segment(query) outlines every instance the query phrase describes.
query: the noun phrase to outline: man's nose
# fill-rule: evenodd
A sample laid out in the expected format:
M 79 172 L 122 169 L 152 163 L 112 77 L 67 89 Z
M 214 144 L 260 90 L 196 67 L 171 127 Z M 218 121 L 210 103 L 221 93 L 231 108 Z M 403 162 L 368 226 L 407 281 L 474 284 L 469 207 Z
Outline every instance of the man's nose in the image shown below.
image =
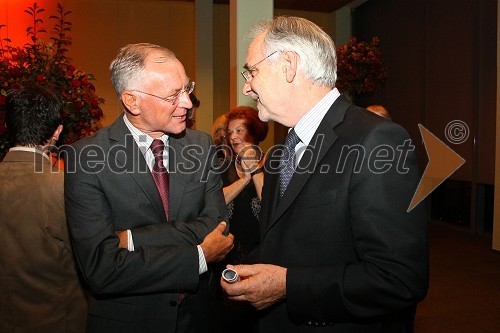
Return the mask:
M 249 95 L 252 90 L 249 82 L 247 81 L 245 81 L 242 89 L 242 93 L 245 95 Z
M 182 107 L 189 109 L 193 108 L 193 105 L 190 98 L 188 93 L 186 92 L 188 91 L 182 91 L 179 97 L 179 104 L 182 104 Z

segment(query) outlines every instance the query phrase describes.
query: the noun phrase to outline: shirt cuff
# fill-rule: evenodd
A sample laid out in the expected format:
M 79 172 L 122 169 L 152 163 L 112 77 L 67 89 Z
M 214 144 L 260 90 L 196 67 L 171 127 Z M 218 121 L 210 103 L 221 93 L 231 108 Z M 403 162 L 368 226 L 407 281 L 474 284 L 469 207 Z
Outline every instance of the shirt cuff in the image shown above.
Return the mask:
M 134 251 L 134 247 L 132 235 L 131 230 L 127 230 L 127 247 L 128 251 L 132 252 Z
M 197 245 L 199 260 L 199 275 L 203 274 L 203 273 L 207 272 L 208 269 L 205 257 L 202 249 L 200 245 Z

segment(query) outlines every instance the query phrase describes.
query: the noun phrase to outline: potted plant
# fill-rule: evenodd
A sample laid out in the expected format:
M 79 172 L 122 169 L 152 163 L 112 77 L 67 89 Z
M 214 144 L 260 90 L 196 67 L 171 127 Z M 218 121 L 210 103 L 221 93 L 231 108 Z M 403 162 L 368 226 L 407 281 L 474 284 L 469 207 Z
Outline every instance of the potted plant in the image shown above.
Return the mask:
M 353 95 L 374 91 L 383 86 L 387 78 L 387 69 L 382 60 L 382 53 L 378 46 L 380 41 L 377 37 L 373 37 L 370 42 L 359 41 L 355 36 L 346 44 L 342 45 L 337 48 L 337 65 L 338 77 L 336 85 L 339 91 L 352 97 Z
M 99 121 L 103 115 L 100 105 L 104 103 L 104 99 L 98 97 L 93 84 L 94 76 L 79 69 L 72 65 L 67 55 L 68 47 L 72 44 L 67 35 L 71 30 L 71 23 L 65 17 L 72 12 L 64 10 L 61 4 L 57 3 L 57 15 L 52 15 L 48 17 L 55 22 L 50 35 L 43 27 L 43 20 L 40 16 L 45 10 L 39 7 L 36 2 L 24 12 L 32 17 L 32 25 L 27 27 L 26 31 L 31 41 L 21 47 L 11 45 L 11 40 L 7 38 L 0 38 L 0 159 L 3 157 L 9 147 L 8 137 L 4 122 L 6 97 L 9 90 L 18 88 L 26 82 L 35 82 L 52 85 L 58 90 L 67 103 L 62 115 L 64 129 L 58 144 L 69 144 L 83 137 L 93 134 L 100 126 Z M 0 24 L 0 34 L 5 25 Z M 42 36 L 49 37 L 47 41 Z

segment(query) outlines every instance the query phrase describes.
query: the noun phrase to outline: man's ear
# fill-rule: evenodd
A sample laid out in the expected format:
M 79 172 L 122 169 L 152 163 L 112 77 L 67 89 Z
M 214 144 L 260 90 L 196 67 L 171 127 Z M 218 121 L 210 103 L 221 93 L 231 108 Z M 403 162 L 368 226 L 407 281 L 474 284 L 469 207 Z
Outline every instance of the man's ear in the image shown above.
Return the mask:
M 296 52 L 292 51 L 285 51 L 284 53 L 283 51 L 285 63 L 285 68 L 286 78 L 287 82 L 291 83 L 294 79 L 297 73 L 297 69 L 299 58 L 298 54 Z
M 124 91 L 121 96 L 121 98 L 122 102 L 127 110 L 133 115 L 138 115 L 140 114 L 140 110 L 139 106 L 140 102 L 136 95 L 132 94 L 128 91 Z
M 58 126 L 54 132 L 52 136 L 55 141 L 57 141 L 58 140 L 61 133 L 63 129 L 63 125 L 62 124 L 58 125 Z

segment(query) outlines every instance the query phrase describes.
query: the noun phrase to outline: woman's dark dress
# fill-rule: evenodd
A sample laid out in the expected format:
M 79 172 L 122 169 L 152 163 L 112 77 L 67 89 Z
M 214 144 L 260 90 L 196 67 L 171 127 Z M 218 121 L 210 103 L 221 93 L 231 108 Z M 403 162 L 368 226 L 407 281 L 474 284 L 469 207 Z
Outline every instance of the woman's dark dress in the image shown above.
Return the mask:
M 219 265 L 220 271 L 224 269 L 227 264 L 253 263 L 249 257 L 250 253 L 255 250 L 260 241 L 260 231 L 259 222 L 260 204 L 253 181 L 250 181 L 244 189 L 227 205 L 230 227 L 230 231 L 234 236 L 234 248 Z M 255 324 L 259 313 L 247 303 L 233 302 L 229 302 L 222 294 L 220 289 L 221 308 L 219 310 L 219 331 L 222 333 L 250 333 L 255 331 Z M 224 168 L 225 172 L 221 176 L 224 188 L 240 178 L 235 169 L 234 161 L 221 161 L 221 165 L 225 163 Z
M 242 191 L 227 205 L 230 227 L 230 231 L 234 236 L 234 248 L 226 257 L 225 262 L 231 264 L 247 263 L 248 255 L 259 245 L 260 237 L 259 216 L 261 205 L 254 185 L 251 180 Z M 240 179 L 234 165 L 234 161 L 231 161 L 229 167 L 226 172 L 222 175 L 223 185 L 225 187 Z

